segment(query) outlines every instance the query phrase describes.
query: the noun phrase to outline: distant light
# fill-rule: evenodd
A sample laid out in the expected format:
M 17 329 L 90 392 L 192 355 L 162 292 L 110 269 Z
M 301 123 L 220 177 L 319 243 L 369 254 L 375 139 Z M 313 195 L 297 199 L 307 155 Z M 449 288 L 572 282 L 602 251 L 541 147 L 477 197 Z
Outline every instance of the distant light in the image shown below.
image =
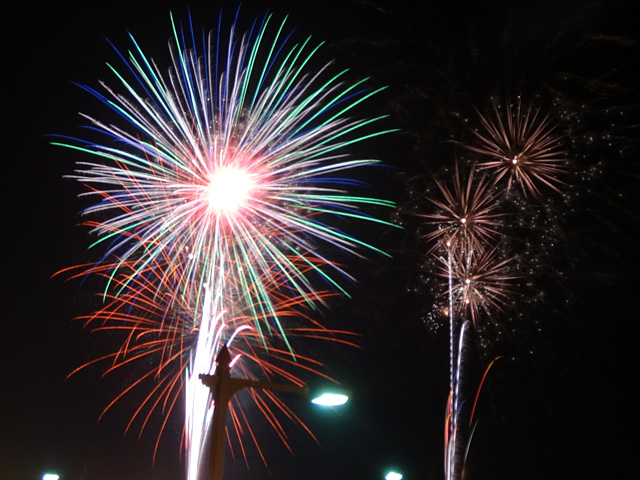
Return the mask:
M 343 394 L 329 393 L 325 393 L 311 400 L 313 404 L 325 406 L 337 406 L 345 404 L 348 400 L 348 396 Z
M 387 480 L 400 480 L 404 477 L 399 473 L 395 472 L 392 471 L 388 473 L 385 478 Z
M 42 476 L 42 480 L 59 480 L 59 475 L 51 473 L 46 473 Z

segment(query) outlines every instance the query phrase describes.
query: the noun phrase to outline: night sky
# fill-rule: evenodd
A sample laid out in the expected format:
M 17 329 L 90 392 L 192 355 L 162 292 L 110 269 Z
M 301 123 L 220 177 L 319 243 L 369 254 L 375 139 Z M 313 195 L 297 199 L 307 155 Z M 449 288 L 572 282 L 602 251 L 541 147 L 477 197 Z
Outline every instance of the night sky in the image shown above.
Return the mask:
M 530 273 L 511 294 L 507 307 L 489 320 L 469 352 L 470 375 L 475 379 L 493 357 L 504 355 L 493 367 L 480 397 L 477 428 L 468 458 L 468 479 L 636 478 L 638 416 L 637 403 L 638 279 L 639 183 L 640 85 L 633 69 L 640 63 L 640 44 L 631 2 L 522 2 L 478 1 L 424 2 L 424 9 L 409 8 L 410 1 L 331 0 L 311 7 L 278 0 L 242 3 L 241 17 L 246 22 L 268 10 L 287 21 L 299 37 L 327 41 L 317 58 L 350 68 L 350 79 L 369 77 L 370 87 L 389 86 L 358 112 L 366 116 L 388 115 L 382 126 L 400 131 L 356 146 L 354 154 L 379 158 L 390 167 L 370 174 L 371 194 L 398 202 L 397 212 L 379 211 L 379 215 L 405 229 L 363 228 L 361 237 L 392 254 L 392 260 L 371 254 L 349 266 L 358 282 L 349 287 L 353 299 L 336 299 L 317 314 L 323 323 L 359 333 L 360 350 L 327 343 L 305 345 L 326 367 L 326 372 L 353 391 L 350 404 L 333 412 L 314 410 L 297 397 L 287 400 L 318 437 L 317 444 L 293 424 L 289 427 L 293 456 L 267 428 L 259 431 L 269 470 L 250 447 L 250 463 L 227 456 L 226 479 L 382 479 L 387 468 L 396 468 L 409 480 L 443 478 L 443 426 L 448 385 L 448 328 L 435 313 L 434 273 L 424 261 L 425 246 L 418 214 L 433 208 L 425 198 L 435 192 L 433 176 L 450 174 L 456 159 L 463 163 L 466 155 L 452 140 L 468 138 L 470 126 L 494 99 L 529 99 L 548 109 L 560 123 L 570 171 L 563 196 L 551 192 L 523 213 L 534 226 L 509 229 L 513 245 L 528 245 L 522 256 Z M 137 398 L 128 398 L 97 420 L 120 387 L 121 378 L 102 378 L 100 367 L 66 378 L 73 369 L 104 351 L 105 345 L 71 319 L 96 307 L 92 286 L 50 276 L 68 266 L 96 259 L 85 228 L 78 227 L 82 187 L 63 176 L 71 173 L 81 154 L 50 146 L 51 134 L 79 135 L 80 111 L 98 116 L 106 109 L 72 82 L 97 87 L 99 79 L 114 83 L 105 63 L 118 60 L 106 39 L 126 51 L 130 30 L 147 55 L 167 65 L 171 10 L 177 20 L 186 19 L 189 4 L 196 29 L 214 29 L 222 5 L 229 20 L 237 7 L 233 2 L 102 1 L 88 2 L 13 3 L 4 9 L 2 106 L 4 142 L 3 234 L 0 430 L 0 480 L 37 480 L 47 470 L 57 471 L 63 480 L 158 480 L 183 478 L 180 414 L 168 423 L 154 465 L 152 461 L 158 418 L 138 440 L 137 430 L 123 434 Z

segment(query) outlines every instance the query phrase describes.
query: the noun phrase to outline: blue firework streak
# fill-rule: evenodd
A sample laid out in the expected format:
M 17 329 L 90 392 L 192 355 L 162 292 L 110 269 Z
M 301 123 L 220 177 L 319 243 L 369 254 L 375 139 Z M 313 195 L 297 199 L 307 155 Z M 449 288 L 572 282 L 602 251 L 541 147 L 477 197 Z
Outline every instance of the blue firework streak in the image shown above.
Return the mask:
M 340 279 L 350 276 L 341 266 L 323 254 L 327 246 L 355 256 L 367 250 L 384 253 L 333 225 L 347 221 L 384 222 L 361 210 L 370 206 L 392 207 L 392 202 L 351 194 L 347 191 L 358 184 L 352 171 L 380 163 L 376 160 L 350 158 L 344 147 L 386 133 L 375 128 L 381 117 L 368 119 L 349 118 L 353 109 L 379 91 L 367 89 L 362 81 L 351 84 L 345 81 L 346 71 L 328 74 L 329 65 L 309 73 L 310 62 L 320 45 L 312 45 L 310 39 L 295 44 L 285 32 L 285 21 L 275 25 L 269 14 L 253 24 L 247 32 L 239 36 L 233 23 L 226 42 L 220 32 L 197 36 L 191 24 L 185 29 L 172 22 L 174 36 L 170 48 L 172 67 L 164 73 L 152 59 L 146 57 L 132 35 L 132 50 L 119 54 L 127 69 L 125 74 L 108 64 L 119 83 L 118 89 L 102 84 L 102 90 L 82 86 L 120 116 L 122 126 L 109 124 L 84 114 L 90 129 L 104 138 L 104 144 L 70 137 L 54 144 L 91 154 L 95 160 L 79 163 L 73 177 L 90 188 L 85 195 L 98 200 L 84 212 L 100 219 L 89 222 L 105 254 L 98 264 L 113 265 L 104 295 L 113 290 L 116 297 L 129 291 L 132 284 L 138 285 L 156 264 L 170 265 L 160 272 L 159 284 L 176 286 L 176 297 L 188 302 L 198 318 L 198 338 L 186 369 L 188 476 L 194 479 L 201 464 L 201 452 L 212 411 L 210 394 L 197 377 L 214 371 L 228 299 L 256 307 L 251 313 L 258 336 L 276 333 L 287 341 L 270 296 L 278 287 L 300 296 L 311 305 L 323 298 L 314 285 L 318 282 L 341 291 Z M 167 311 L 178 306 L 167 301 Z

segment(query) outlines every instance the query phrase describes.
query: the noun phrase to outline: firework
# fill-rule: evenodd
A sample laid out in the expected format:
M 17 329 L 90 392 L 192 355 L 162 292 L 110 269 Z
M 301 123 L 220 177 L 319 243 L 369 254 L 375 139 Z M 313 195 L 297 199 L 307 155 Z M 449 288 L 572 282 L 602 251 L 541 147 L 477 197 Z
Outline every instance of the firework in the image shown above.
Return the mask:
M 492 116 L 486 116 L 478 111 L 481 128 L 473 131 L 478 145 L 464 145 L 468 149 L 479 154 L 478 170 L 489 170 L 494 172 L 496 183 L 505 178 L 507 183 L 506 189 L 508 193 L 514 183 L 518 185 L 525 197 L 530 194 L 536 196 L 542 195 L 537 184 L 542 184 L 558 192 L 563 182 L 559 177 L 565 172 L 564 165 L 566 161 L 561 142 L 561 138 L 549 115 L 542 115 L 540 107 L 523 107 L 519 99 L 514 109 L 510 102 L 503 109 L 494 102 Z
M 501 311 L 512 289 L 510 283 L 518 277 L 511 273 L 509 269 L 514 258 L 500 259 L 498 254 L 500 250 L 498 245 L 490 250 L 478 252 L 472 249 L 455 249 L 446 259 L 439 258 L 442 265 L 438 272 L 439 276 L 449 279 L 448 294 L 451 298 L 450 310 L 471 319 L 472 323 L 476 326 L 482 311 L 489 316 L 493 310 Z
M 84 87 L 120 115 L 129 130 L 86 116 L 94 130 L 113 141 L 103 145 L 78 139 L 58 144 L 88 152 L 101 162 L 82 162 L 73 178 L 91 187 L 86 195 L 100 200 L 85 210 L 85 214 L 100 214 L 102 221 L 94 223 L 92 232 L 107 246 L 105 256 L 117 255 L 121 263 L 135 264 L 134 277 L 160 257 L 168 257 L 173 264 L 187 262 L 178 286 L 184 291 L 200 291 L 204 283 L 215 289 L 220 271 L 227 271 L 231 262 L 240 290 L 256 281 L 262 271 L 280 270 L 300 293 L 314 299 L 311 279 L 296 272 L 298 265 L 311 263 L 306 257 L 324 243 L 358 255 L 361 248 L 375 248 L 330 225 L 331 218 L 377 221 L 359 210 L 361 206 L 392 205 L 388 202 L 349 194 L 345 190 L 356 181 L 336 176 L 343 172 L 377 164 L 376 160 L 347 158 L 342 147 L 384 133 L 367 129 L 380 118 L 354 121 L 346 116 L 355 106 L 377 92 L 366 90 L 361 83 L 349 85 L 341 81 L 345 71 L 321 81 L 326 67 L 311 75 L 302 72 L 316 50 L 306 41 L 288 48 L 283 32 L 284 22 L 276 28 L 272 44 L 267 43 L 271 18 L 267 16 L 248 33 L 238 39 L 232 27 L 225 55 L 222 41 L 210 35 L 202 53 L 186 46 L 181 39 L 191 34 L 176 31 L 175 46 L 171 48 L 173 66 L 165 76 L 135 43 L 127 64 L 134 78 L 129 81 L 112 67 L 127 96 L 103 85 L 106 94 Z M 323 267 L 312 270 L 326 282 L 337 285 L 329 270 L 349 276 L 338 264 L 322 257 Z
M 500 224 L 498 220 L 502 215 L 496 212 L 496 207 L 498 192 L 491 188 L 488 178 L 484 175 L 474 183 L 474 171 L 472 167 L 465 184 L 462 178 L 457 163 L 452 191 L 447 184 L 439 180 L 435 181 L 443 199 L 428 198 L 440 211 L 439 213 L 420 215 L 428 220 L 428 224 L 436 226 L 435 230 L 430 231 L 425 237 L 429 241 L 435 241 L 434 245 L 428 253 L 450 247 L 457 247 L 467 250 L 481 250 L 488 244 L 492 243 L 498 233 L 496 229 Z
M 540 196 L 540 191 L 537 184 L 541 183 L 557 191 L 562 182 L 556 176 L 563 172 L 564 158 L 560 149 L 559 139 L 548 117 L 540 118 L 540 111 L 531 108 L 523 110 L 519 101 L 514 112 L 509 104 L 503 114 L 494 102 L 494 119 L 478 113 L 482 129 L 473 131 L 480 146 L 464 146 L 478 155 L 477 163 L 472 164 L 465 179 L 456 163 L 452 188 L 439 179 L 435 181 L 442 198 L 428 198 L 439 211 L 421 215 L 432 229 L 424 237 L 433 244 L 426 254 L 437 260 L 436 275 L 446 279 L 444 292 L 448 299 L 446 311 L 449 319 L 450 389 L 445 425 L 445 479 L 462 479 L 467 454 L 474 428 L 472 423 L 480 387 L 470 413 L 462 408 L 465 404 L 464 379 L 465 353 L 472 327 L 478 328 L 481 319 L 491 319 L 499 312 L 503 313 L 513 291 L 513 281 L 518 278 L 513 265 L 516 257 L 506 254 L 504 225 L 509 219 L 499 208 L 503 192 L 509 193 L 513 184 L 518 184 L 525 199 L 529 195 Z M 506 178 L 506 188 L 500 189 L 497 184 Z M 476 170 L 485 171 L 483 175 L 476 179 Z
M 353 159 L 346 155 L 344 147 L 384 133 L 374 127 L 382 117 L 362 120 L 348 117 L 358 105 L 376 93 L 364 87 L 364 82 L 346 83 L 346 71 L 328 75 L 329 66 L 306 74 L 307 67 L 319 46 L 312 46 L 309 38 L 293 45 L 285 33 L 285 22 L 272 26 L 272 17 L 266 16 L 239 37 L 234 24 L 225 43 L 222 32 L 212 33 L 198 45 L 193 27 L 179 29 L 172 20 L 175 41 L 170 47 L 172 66 L 165 74 L 154 61 L 146 57 L 133 37 L 129 56 L 119 54 L 129 73 L 122 74 L 109 64 L 121 90 L 102 84 L 103 92 L 83 86 L 121 118 L 120 127 L 83 114 L 100 141 L 69 138 L 54 144 L 88 153 L 97 160 L 80 163 L 73 177 L 90 189 L 85 195 L 98 200 L 83 212 L 101 220 L 88 222 L 106 252 L 94 270 L 109 278 L 103 295 L 114 303 L 97 317 L 105 318 L 127 305 L 146 307 L 146 283 L 162 308 L 158 315 L 161 334 L 181 343 L 175 352 L 158 344 L 169 358 L 189 352 L 178 364 L 185 374 L 187 459 L 188 478 L 196 478 L 212 411 L 211 394 L 197 376 L 214 372 L 217 349 L 231 337 L 227 317 L 235 304 L 245 305 L 250 312 L 241 328 L 244 333 L 249 327 L 257 338 L 276 335 L 292 353 L 276 303 L 286 295 L 311 305 L 325 298 L 316 285 L 341 290 L 341 278 L 351 278 L 341 265 L 324 254 L 326 246 L 357 256 L 364 250 L 381 251 L 342 230 L 342 226 L 360 220 L 383 223 L 360 209 L 375 206 L 392 207 L 390 202 L 348 193 L 357 183 L 355 170 L 379 163 L 371 159 Z M 138 354 L 129 340 L 146 336 L 135 330 L 146 325 L 134 318 L 124 350 Z M 191 330 L 169 320 L 186 307 L 190 312 Z M 154 392 L 154 396 L 177 391 L 177 380 Z M 175 393 L 169 401 L 147 400 L 152 408 L 175 404 Z M 185 342 L 184 334 L 196 330 L 195 338 Z M 118 352 L 114 357 L 118 366 L 124 363 Z
M 467 421 L 467 412 L 463 410 L 465 396 L 463 391 L 465 352 L 472 326 L 478 329 L 481 318 L 490 319 L 497 313 L 505 311 L 505 306 L 513 292 L 513 281 L 519 276 L 514 273 L 514 257 L 505 252 L 506 241 L 503 224 L 509 220 L 498 208 L 503 192 L 509 193 L 514 184 L 518 185 L 524 198 L 541 195 L 540 183 L 557 192 L 563 183 L 558 177 L 564 172 L 564 159 L 559 136 L 549 116 L 541 116 L 540 109 L 523 108 L 519 100 L 515 109 L 509 103 L 503 111 L 493 103 L 493 117 L 485 116 L 478 112 L 481 128 L 473 131 L 479 145 L 463 145 L 478 155 L 477 162 L 472 164 L 465 182 L 457 164 L 452 189 L 440 180 L 435 181 L 443 199 L 429 199 L 439 212 L 422 215 L 433 229 L 424 238 L 435 243 L 427 253 L 438 260 L 436 275 L 447 279 L 445 291 L 448 298 L 450 369 L 450 390 L 445 423 L 445 477 L 449 479 L 462 478 L 467 452 L 473 432 L 472 422 L 479 390 Z M 497 184 L 506 179 L 506 187 L 500 191 Z M 485 172 L 479 179 L 474 178 L 476 170 Z

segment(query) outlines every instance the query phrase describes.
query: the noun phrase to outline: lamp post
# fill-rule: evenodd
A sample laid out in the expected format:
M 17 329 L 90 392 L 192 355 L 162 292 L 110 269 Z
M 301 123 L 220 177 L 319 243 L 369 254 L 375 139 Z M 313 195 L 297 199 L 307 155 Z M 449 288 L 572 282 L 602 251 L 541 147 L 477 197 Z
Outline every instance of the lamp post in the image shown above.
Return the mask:
M 215 404 L 211 427 L 211 443 L 208 480 L 223 480 L 223 466 L 225 442 L 225 427 L 228 404 L 234 393 L 245 388 L 252 388 L 276 391 L 280 391 L 308 395 L 309 391 L 308 387 L 264 381 L 260 381 L 231 377 L 230 372 L 231 356 L 226 344 L 221 350 L 216 360 L 217 367 L 214 375 L 201 374 L 199 377 L 205 385 L 210 388 Z

